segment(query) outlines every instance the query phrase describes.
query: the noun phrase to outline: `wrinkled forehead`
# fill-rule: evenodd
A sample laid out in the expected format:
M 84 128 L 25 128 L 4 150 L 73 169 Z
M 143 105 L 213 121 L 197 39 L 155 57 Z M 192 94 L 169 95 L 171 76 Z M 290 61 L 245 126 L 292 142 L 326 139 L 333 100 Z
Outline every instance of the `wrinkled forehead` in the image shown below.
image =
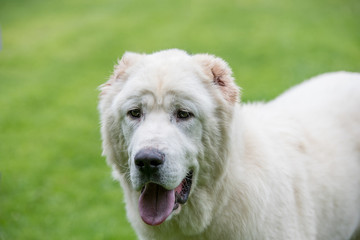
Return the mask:
M 134 67 L 126 80 L 118 100 L 123 102 L 130 101 L 135 101 L 140 102 L 147 101 L 151 101 L 158 105 L 167 105 L 172 104 L 187 105 L 191 104 L 196 106 L 205 105 L 204 106 L 213 101 L 207 89 L 209 88 L 208 83 L 204 79 L 198 66 L 197 66 L 190 61 L 162 61 L 160 62 L 143 62 Z

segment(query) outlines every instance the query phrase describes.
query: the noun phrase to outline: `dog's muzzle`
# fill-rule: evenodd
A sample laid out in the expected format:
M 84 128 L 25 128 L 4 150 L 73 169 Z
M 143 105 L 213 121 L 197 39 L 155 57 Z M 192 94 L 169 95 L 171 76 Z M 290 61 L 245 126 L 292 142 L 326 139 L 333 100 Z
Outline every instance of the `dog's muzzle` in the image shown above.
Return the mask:
M 161 175 L 161 169 L 165 162 L 165 154 L 158 150 L 153 148 L 146 148 L 141 150 L 135 155 L 134 160 L 135 165 L 140 174 L 143 179 L 144 183 L 142 187 L 139 202 L 139 212 L 142 220 L 149 225 L 158 225 L 165 221 L 172 212 L 180 207 L 180 205 L 185 204 L 189 195 L 192 183 L 192 171 L 189 171 L 186 176 L 176 188 L 172 189 L 167 189 L 160 183 Z

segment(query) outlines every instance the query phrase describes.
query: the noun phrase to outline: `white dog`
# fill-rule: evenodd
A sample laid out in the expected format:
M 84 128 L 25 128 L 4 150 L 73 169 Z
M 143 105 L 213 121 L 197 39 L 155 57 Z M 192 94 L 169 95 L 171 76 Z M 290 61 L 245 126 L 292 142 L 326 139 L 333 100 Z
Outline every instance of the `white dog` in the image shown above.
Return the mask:
M 272 239 L 276 240 L 303 239 L 344 240 L 359 238 L 360 222 L 360 74 L 340 72 L 320 75 L 293 88 L 267 104 L 239 104 L 239 90 L 233 80 L 231 70 L 223 60 L 207 54 L 190 55 L 180 50 L 167 50 L 148 55 L 127 52 L 119 62 L 110 80 L 101 86 L 100 109 L 104 155 L 124 190 L 128 218 L 140 239 L 225 239 Z

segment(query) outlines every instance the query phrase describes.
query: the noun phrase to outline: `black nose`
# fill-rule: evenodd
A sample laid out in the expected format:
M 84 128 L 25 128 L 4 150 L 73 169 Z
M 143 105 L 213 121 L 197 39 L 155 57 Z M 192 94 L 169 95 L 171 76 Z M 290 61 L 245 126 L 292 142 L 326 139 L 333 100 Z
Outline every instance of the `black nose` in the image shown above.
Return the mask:
M 150 148 L 146 148 L 148 149 L 143 149 L 138 152 L 135 156 L 134 160 L 136 166 L 140 172 L 147 174 L 151 174 L 157 171 L 161 166 L 164 162 L 165 158 L 165 154 L 156 149 Z

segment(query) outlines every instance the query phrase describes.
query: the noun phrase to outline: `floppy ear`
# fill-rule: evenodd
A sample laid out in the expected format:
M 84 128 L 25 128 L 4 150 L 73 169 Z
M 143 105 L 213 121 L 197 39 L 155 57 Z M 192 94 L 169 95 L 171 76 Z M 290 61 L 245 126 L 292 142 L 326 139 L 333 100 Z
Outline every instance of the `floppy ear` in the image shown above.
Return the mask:
M 122 78 L 125 74 L 127 69 L 133 65 L 140 60 L 143 56 L 143 54 L 141 54 L 130 52 L 125 52 L 125 53 L 122 57 L 114 67 L 114 71 L 109 80 L 104 84 L 100 86 L 100 91 L 101 91 L 100 95 L 104 95 L 108 89 L 112 86 L 112 84 Z
M 236 85 L 232 76 L 232 72 L 230 68 L 226 62 L 220 58 L 216 57 L 212 55 L 204 54 L 198 54 L 193 56 L 196 61 L 201 65 L 206 75 L 212 78 L 213 82 L 221 91 L 224 97 L 229 103 L 233 104 L 239 100 L 239 87 Z

